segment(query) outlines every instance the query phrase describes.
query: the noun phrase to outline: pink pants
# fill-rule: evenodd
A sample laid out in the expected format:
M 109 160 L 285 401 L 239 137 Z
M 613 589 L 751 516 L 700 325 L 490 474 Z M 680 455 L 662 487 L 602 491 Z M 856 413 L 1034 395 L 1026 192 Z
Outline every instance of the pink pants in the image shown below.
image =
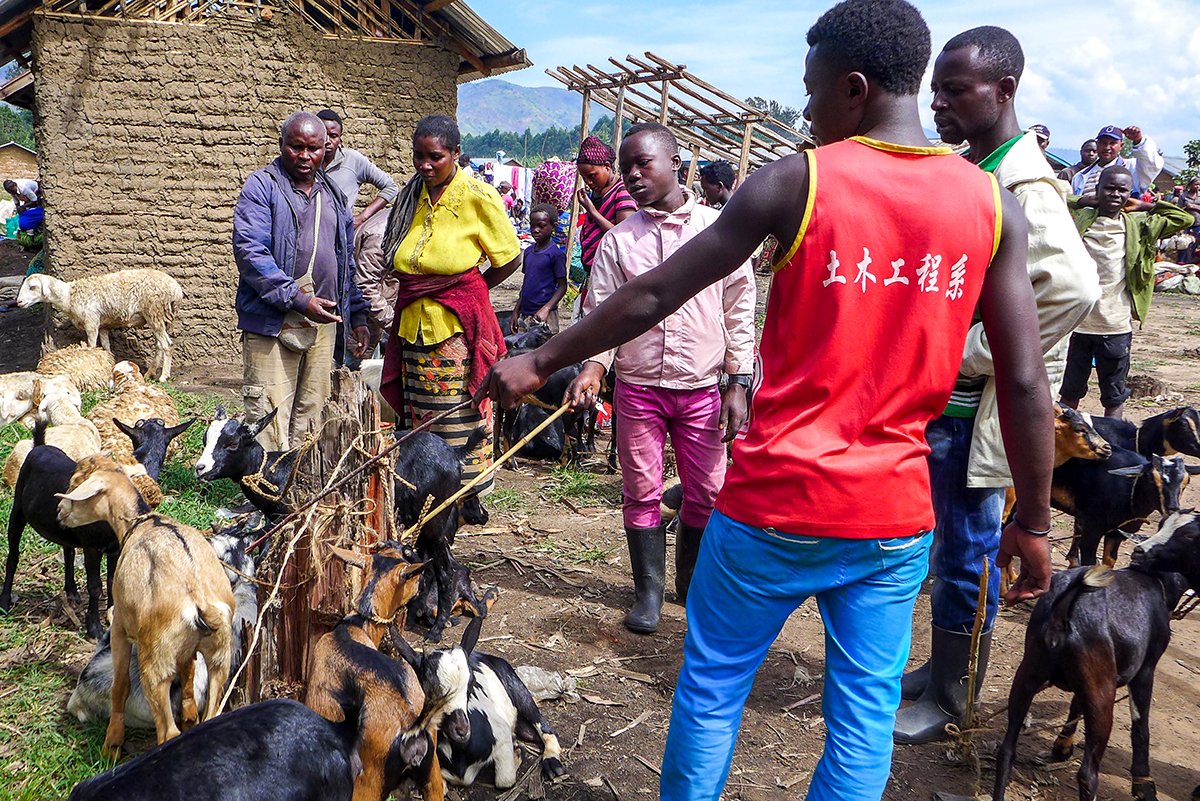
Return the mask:
M 721 402 L 718 386 L 692 390 L 680 390 L 634 385 L 617 380 L 615 391 L 614 414 L 617 426 L 617 448 L 622 471 L 624 525 L 633 528 L 650 528 L 661 524 L 660 503 L 663 489 L 662 474 L 666 436 L 670 434 L 683 491 L 680 520 L 688 526 L 701 527 L 707 524 L 725 476 L 726 450 L 719 427 Z

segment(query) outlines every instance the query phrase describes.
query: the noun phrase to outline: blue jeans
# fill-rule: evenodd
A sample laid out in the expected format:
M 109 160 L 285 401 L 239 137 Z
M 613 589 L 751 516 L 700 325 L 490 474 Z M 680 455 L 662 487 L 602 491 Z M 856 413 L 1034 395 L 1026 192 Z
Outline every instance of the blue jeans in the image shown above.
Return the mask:
M 714 511 L 706 529 L 687 599 L 688 630 L 662 768 L 661 797 L 665 801 L 717 801 L 727 778 L 744 707 L 757 670 L 790 614 L 811 595 L 816 597 L 825 629 L 825 672 L 822 707 L 828 732 L 824 753 L 813 776 L 807 797 L 810 801 L 879 800 L 889 777 L 894 719 L 900 700 L 900 676 L 908 657 L 914 601 L 927 570 L 930 536 L 881 540 L 798 537 L 746 526 Z
M 937 627 L 959 633 L 971 633 L 976 614 L 983 559 L 988 558 L 989 578 L 986 615 L 983 632 L 991 631 L 997 608 L 1000 578 L 995 562 L 999 547 L 1005 492 L 1002 488 L 967 488 L 967 470 L 974 419 L 943 416 L 932 421 L 926 429 L 926 440 L 932 450 L 928 456 L 936 523 L 931 570 L 936 578 L 931 595 L 932 622 Z

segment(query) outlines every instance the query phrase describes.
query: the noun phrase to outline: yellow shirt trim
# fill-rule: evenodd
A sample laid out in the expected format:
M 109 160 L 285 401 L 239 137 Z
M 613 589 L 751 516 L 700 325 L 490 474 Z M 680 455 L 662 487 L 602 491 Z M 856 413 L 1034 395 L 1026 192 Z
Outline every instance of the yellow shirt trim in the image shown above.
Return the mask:
M 803 153 L 808 163 L 808 187 L 805 211 L 799 228 L 792 245 L 784 257 L 776 260 L 772 267 L 773 272 L 777 272 L 790 262 L 798 250 L 805 234 L 811 218 L 815 202 L 817 187 L 817 165 L 814 150 L 808 150 Z
M 994 201 L 995 213 L 995 225 L 992 258 L 996 255 L 1001 240 L 1003 217 L 1000 189 L 998 182 L 993 173 L 986 173 L 991 180 Z
M 494 266 L 506 264 L 521 254 L 520 245 L 498 194 L 494 188 L 471 177 L 461 170 L 457 170 L 436 204 L 431 203 L 427 187 L 422 187 L 412 226 L 398 247 L 393 264 L 394 270 L 407 274 L 457 275 L 478 267 L 489 259 Z M 421 298 L 401 310 L 397 333 L 405 341 L 433 346 L 464 330 L 461 323 L 449 309 L 434 300 Z
M 906 154 L 931 155 L 946 155 L 955 153 L 951 147 L 920 146 L 909 146 L 878 140 L 863 136 L 853 136 L 852 140 L 876 149 L 891 152 Z

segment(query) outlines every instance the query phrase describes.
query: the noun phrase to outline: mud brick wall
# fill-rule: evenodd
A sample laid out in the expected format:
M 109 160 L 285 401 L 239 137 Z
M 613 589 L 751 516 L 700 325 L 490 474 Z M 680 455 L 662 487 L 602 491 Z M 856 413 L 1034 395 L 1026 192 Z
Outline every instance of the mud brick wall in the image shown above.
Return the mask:
M 278 13 L 271 22 L 223 18 L 196 25 L 40 16 L 35 23 L 34 52 L 38 155 L 45 203 L 48 270 L 65 280 L 125 268 L 158 268 L 176 277 L 186 296 L 173 328 L 177 368 L 190 371 L 206 364 L 241 362 L 234 301 L 238 277 L 231 246 L 233 206 L 246 177 L 278 156 L 278 126 L 293 110 L 332 107 L 345 118 L 344 145 L 360 150 L 400 181 L 411 172 L 411 134 L 422 115 L 455 112 L 458 56 L 439 46 L 326 37 L 291 15 Z M 115 352 L 145 362 L 153 344 L 145 331 L 113 339 Z M 61 317 L 56 339 L 61 343 L 82 338 Z M 369 185 L 359 195 L 363 204 L 375 196 Z

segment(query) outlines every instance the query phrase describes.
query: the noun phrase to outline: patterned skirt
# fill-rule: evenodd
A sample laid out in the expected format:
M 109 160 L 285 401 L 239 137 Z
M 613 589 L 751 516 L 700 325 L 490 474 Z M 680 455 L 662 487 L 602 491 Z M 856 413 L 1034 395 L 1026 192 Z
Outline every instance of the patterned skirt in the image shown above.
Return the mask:
M 464 335 L 459 333 L 433 346 L 409 343 L 397 337 L 394 342 L 402 347 L 404 408 L 397 411 L 397 428 L 401 431 L 410 430 L 432 417 L 468 399 L 467 385 L 471 359 Z M 484 400 L 481 411 L 469 406 L 436 423 L 430 430 L 443 438 L 453 447 L 461 447 L 475 429 L 486 425 L 487 435 L 464 462 L 463 477 L 464 485 L 493 464 L 493 418 L 490 400 Z M 474 487 L 475 494 L 484 495 L 492 490 L 493 476 Z

